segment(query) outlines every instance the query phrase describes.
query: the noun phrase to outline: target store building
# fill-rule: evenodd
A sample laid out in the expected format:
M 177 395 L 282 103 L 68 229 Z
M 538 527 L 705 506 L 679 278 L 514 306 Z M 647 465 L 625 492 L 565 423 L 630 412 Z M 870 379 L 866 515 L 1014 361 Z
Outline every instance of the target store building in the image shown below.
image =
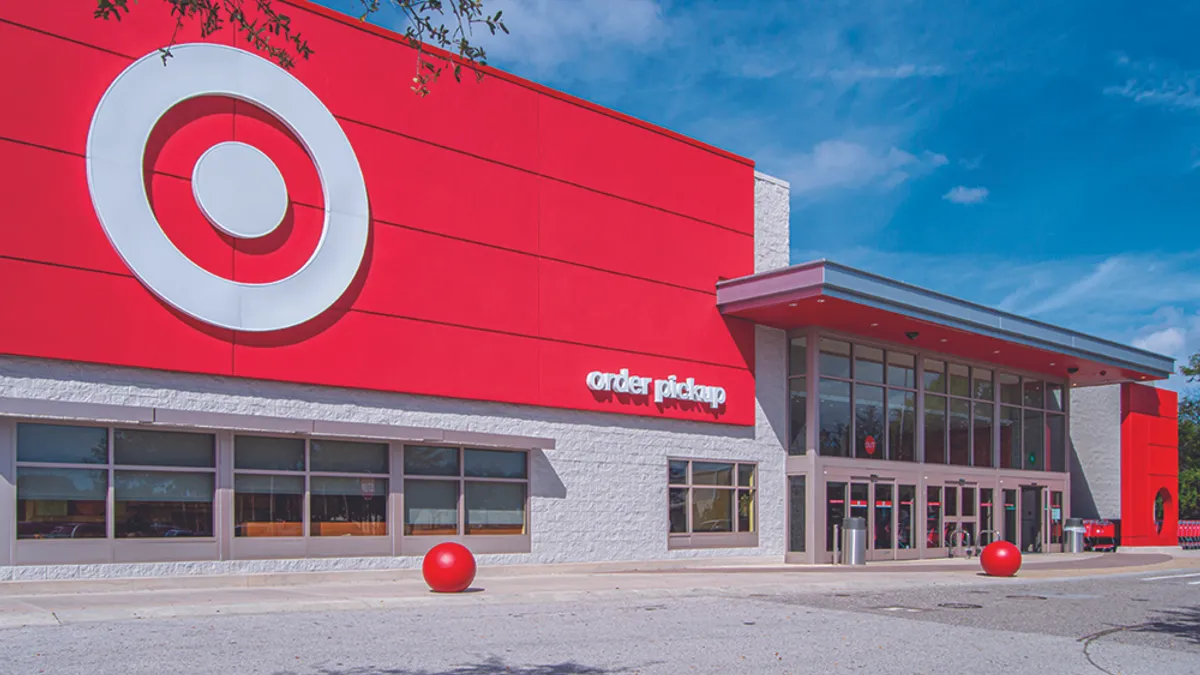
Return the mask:
M 168 60 L 158 54 L 175 27 L 163 8 L 148 2 L 117 23 L 39 3 L 6 3 L 0 11 L 0 87 L 0 284 L 0 579 L 405 567 L 439 541 L 462 541 L 486 564 L 664 560 L 721 556 L 815 563 L 831 560 L 833 526 L 847 515 L 868 518 L 871 560 L 945 556 L 964 543 L 1009 538 L 1031 553 L 1061 550 L 1063 518 L 1074 515 L 1121 519 L 1132 544 L 1172 544 L 1175 490 L 1174 395 L 1144 385 L 1170 375 L 1172 359 L 979 306 L 826 261 L 789 265 L 789 186 L 757 172 L 752 161 L 504 73 L 442 82 L 421 99 L 404 82 L 415 57 L 398 36 L 304 2 L 285 3 L 316 53 L 287 71 L 267 61 L 230 28 L 208 37 L 183 33 Z

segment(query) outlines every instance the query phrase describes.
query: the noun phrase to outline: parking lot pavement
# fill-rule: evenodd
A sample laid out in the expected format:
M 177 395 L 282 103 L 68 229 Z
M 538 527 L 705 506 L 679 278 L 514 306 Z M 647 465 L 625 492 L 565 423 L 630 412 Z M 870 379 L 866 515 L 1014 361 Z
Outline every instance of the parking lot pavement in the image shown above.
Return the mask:
M 918 584 L 871 583 L 868 575 L 855 585 L 823 586 L 815 576 L 793 575 L 791 587 L 760 583 L 760 576 L 740 575 L 724 584 L 654 593 L 635 585 L 584 595 L 545 596 L 535 600 L 515 594 L 476 593 L 459 596 L 425 596 L 431 602 L 382 608 L 105 621 L 0 630 L 6 674 L 123 675 L 233 673 L 352 675 L 602 675 L 610 673 L 948 673 L 1111 673 L 1161 675 L 1196 672 L 1200 658 L 1200 596 L 1190 584 L 1198 568 L 1066 580 L 1006 580 L 964 576 L 956 583 Z

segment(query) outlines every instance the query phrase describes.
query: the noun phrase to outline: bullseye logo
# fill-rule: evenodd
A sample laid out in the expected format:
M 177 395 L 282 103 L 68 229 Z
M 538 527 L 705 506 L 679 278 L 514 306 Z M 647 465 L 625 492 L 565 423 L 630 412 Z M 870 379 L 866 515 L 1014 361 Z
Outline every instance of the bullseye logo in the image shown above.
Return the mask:
M 128 66 L 111 84 L 96 109 L 89 132 L 86 163 L 89 189 L 96 213 L 110 242 L 135 276 L 166 303 L 203 322 L 228 329 L 257 332 L 274 331 L 303 324 L 329 309 L 351 284 L 363 260 L 369 233 L 369 205 L 365 183 L 354 151 L 335 117 L 305 85 L 283 69 L 253 54 L 232 47 L 210 44 L 189 44 L 172 47 L 173 57 L 165 68 L 157 51 Z M 324 221 L 315 252 L 293 275 L 267 283 L 241 283 L 214 275 L 185 256 L 172 242 L 156 218 L 145 187 L 143 161 L 148 139 L 161 118 L 176 105 L 203 96 L 227 96 L 256 106 L 277 118 L 300 142 L 316 167 L 324 200 Z M 271 159 L 251 145 L 223 141 L 206 150 L 193 168 L 192 192 L 202 213 L 219 231 L 238 239 L 256 239 L 272 233 L 284 219 L 290 201 L 282 175 Z

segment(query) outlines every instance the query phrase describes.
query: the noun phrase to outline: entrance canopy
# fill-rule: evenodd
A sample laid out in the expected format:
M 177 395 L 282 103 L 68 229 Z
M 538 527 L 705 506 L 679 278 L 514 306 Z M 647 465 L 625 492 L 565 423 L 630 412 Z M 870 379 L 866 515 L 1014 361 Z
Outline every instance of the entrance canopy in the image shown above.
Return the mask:
M 1007 313 L 824 260 L 820 260 L 717 283 L 717 304 L 722 314 L 781 329 L 817 326 L 887 342 L 912 345 L 931 351 L 1070 380 L 1073 385 L 1084 386 L 1165 379 L 1175 370 L 1172 358 Z

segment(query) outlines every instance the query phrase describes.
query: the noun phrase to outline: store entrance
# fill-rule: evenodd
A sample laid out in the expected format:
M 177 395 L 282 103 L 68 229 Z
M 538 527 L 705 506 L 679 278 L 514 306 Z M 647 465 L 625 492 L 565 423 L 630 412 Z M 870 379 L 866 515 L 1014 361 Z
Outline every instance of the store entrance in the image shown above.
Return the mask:
M 916 504 L 917 488 L 915 484 L 882 477 L 855 477 L 845 481 L 827 481 L 826 486 L 826 533 L 827 551 L 833 552 L 834 539 L 844 517 L 862 517 L 867 523 L 867 560 L 915 559 L 919 555 L 916 537 Z

